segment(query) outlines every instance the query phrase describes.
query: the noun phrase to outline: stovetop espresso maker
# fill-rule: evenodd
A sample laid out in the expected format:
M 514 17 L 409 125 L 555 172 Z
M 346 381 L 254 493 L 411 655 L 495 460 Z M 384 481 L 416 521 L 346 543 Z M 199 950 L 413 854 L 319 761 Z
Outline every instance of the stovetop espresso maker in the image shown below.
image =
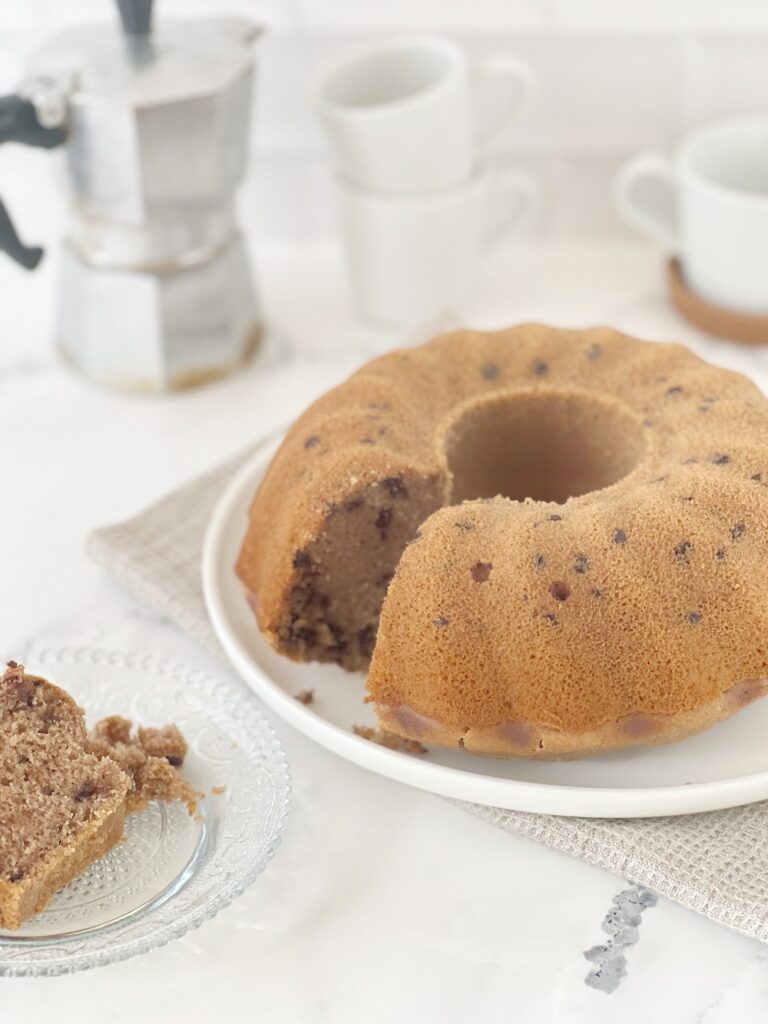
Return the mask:
M 160 391 L 192 385 L 237 367 L 258 344 L 261 328 L 248 256 L 235 218 L 234 198 L 246 165 L 256 27 L 235 18 L 166 23 L 151 31 L 151 0 L 118 0 L 120 24 L 77 28 L 55 38 L 31 58 L 28 75 L 16 95 L 0 98 L 0 140 L 65 149 L 70 199 L 67 229 L 61 259 L 56 334 L 63 355 L 87 376 L 107 386 Z M 7 211 L 0 205 L 0 248 L 30 270 L 38 263 L 43 250 L 21 244 Z

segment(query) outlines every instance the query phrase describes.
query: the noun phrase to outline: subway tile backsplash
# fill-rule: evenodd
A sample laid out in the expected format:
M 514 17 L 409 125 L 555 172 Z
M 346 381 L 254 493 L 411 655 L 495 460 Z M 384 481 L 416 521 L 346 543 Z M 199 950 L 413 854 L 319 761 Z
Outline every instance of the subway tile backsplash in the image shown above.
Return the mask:
M 488 0 L 456 7 L 476 9 L 471 32 L 466 19 L 440 14 L 445 1 L 414 5 L 421 15 L 407 18 L 406 5 L 397 0 L 404 29 L 414 30 L 429 25 L 448 34 L 479 58 L 498 53 L 527 61 L 538 78 L 538 94 L 527 119 L 510 125 L 492 149 L 493 160 L 527 169 L 540 179 L 544 197 L 543 212 L 531 234 L 539 239 L 620 240 L 633 237 L 612 211 L 609 188 L 617 168 L 626 157 L 637 150 L 668 148 L 684 129 L 717 117 L 768 108 L 768 2 L 736 4 L 742 27 L 726 29 L 716 25 L 724 4 L 697 3 L 632 5 L 646 10 L 641 26 L 623 27 L 618 11 L 631 5 L 597 0 L 576 4 L 569 0 L 528 0 L 509 4 Z M 244 222 L 258 237 L 284 239 L 331 237 L 336 232 L 327 155 L 312 109 L 312 84 L 324 63 L 396 23 L 395 17 L 379 18 L 369 0 L 362 0 L 355 18 L 344 13 L 354 6 L 334 2 L 322 8 L 318 0 L 281 0 L 263 8 L 275 28 L 262 41 L 253 116 L 252 171 L 240 197 Z M 16 214 L 31 238 L 57 237 L 62 205 L 56 195 L 51 156 L 7 146 L 0 151 L 0 178 L 6 198 L 13 203 L 15 183 L 39 177 L 42 195 L 38 209 Z M 0 89 L 10 92 L 21 71 L 25 53 L 39 44 L 45 34 L 41 19 L 0 34 Z M 213 10 L 210 0 L 194 0 L 188 6 L 169 0 L 163 12 L 201 17 Z M 103 7 L 87 0 L 82 9 L 94 18 Z M 34 0 L 30 7 L 42 11 L 49 0 Z M 238 0 L 234 7 L 244 14 L 249 3 Z M 60 7 L 53 21 L 63 21 Z

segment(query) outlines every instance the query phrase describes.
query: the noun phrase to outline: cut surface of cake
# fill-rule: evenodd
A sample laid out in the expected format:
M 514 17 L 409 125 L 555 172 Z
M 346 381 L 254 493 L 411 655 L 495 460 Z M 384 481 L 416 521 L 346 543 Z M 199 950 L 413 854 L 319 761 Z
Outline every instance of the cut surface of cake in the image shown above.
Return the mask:
M 150 800 L 181 801 L 194 815 L 200 795 L 179 772 L 188 748 L 177 726 L 133 729 L 131 721 L 114 715 L 102 720 L 88 734 L 83 711 L 67 693 L 43 678 L 26 673 L 23 667 L 11 661 L 0 679 L 0 928 L 14 930 L 29 917 L 43 909 L 52 896 L 122 839 L 125 814 L 145 810 Z
M 122 837 L 130 779 L 113 760 L 89 752 L 83 712 L 69 695 L 40 677 L 26 674 L 21 666 L 11 662 L 0 680 L 0 928 L 17 929 L 23 920 L 42 909 L 56 891 L 70 882 L 92 862 L 110 850 Z

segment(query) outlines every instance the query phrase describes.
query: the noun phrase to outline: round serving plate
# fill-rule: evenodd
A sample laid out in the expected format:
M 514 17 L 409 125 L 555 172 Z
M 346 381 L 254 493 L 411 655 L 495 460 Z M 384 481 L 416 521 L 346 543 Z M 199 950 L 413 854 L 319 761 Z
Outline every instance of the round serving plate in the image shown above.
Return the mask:
M 249 503 L 277 446 L 273 443 L 257 452 L 236 475 L 221 496 L 210 521 L 204 545 L 202 570 L 205 601 L 216 633 L 239 674 L 280 716 L 311 738 L 341 756 L 376 773 L 444 796 L 512 810 L 574 816 L 622 818 L 684 814 L 735 806 L 768 798 L 768 699 L 759 701 L 730 719 L 701 734 L 674 744 L 631 749 L 572 761 L 502 760 L 483 758 L 463 751 L 431 747 L 424 756 L 387 749 L 354 734 L 354 725 L 375 726 L 374 711 L 364 704 L 364 677 L 329 665 L 295 663 L 276 654 L 260 635 L 233 566 L 246 528 Z M 302 704 L 294 698 L 302 691 L 313 690 L 312 704 Z
M 127 817 L 124 839 L 69 886 L 57 893 L 44 911 L 13 932 L 0 930 L 0 976 L 58 975 L 119 961 L 156 948 L 202 924 L 242 893 L 271 860 L 285 824 L 290 800 L 290 777 L 286 759 L 278 739 L 247 690 L 236 680 L 211 677 L 187 667 L 144 655 L 92 650 L 41 650 L 28 653 L 24 667 L 64 688 L 84 708 L 89 726 L 106 715 L 122 715 L 138 725 L 155 726 L 176 723 L 190 747 L 181 771 L 203 795 L 197 816 L 191 817 L 183 804 L 152 803 L 147 810 Z

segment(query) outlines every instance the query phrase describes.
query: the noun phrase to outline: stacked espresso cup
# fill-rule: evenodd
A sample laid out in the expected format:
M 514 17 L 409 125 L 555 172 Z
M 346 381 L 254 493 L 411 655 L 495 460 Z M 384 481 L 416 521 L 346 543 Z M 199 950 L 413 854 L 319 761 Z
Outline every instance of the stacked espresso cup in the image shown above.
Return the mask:
M 378 44 L 358 51 L 327 69 L 317 85 L 316 105 L 335 160 L 337 203 L 355 307 L 364 318 L 386 325 L 409 329 L 461 308 L 471 292 L 488 247 L 506 231 L 527 221 L 538 203 L 538 186 L 525 174 L 492 170 L 484 157 L 489 139 L 527 106 L 532 84 L 528 68 L 516 61 L 499 57 L 473 64 L 459 47 L 441 38 L 426 37 Z

